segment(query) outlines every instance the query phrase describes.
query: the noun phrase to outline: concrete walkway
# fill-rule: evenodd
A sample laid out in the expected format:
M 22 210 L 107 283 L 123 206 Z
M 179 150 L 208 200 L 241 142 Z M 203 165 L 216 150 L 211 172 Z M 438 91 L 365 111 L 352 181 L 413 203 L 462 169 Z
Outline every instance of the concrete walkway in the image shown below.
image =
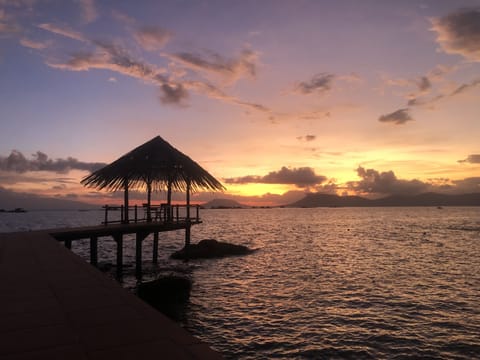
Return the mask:
M 220 355 L 176 324 L 126 290 L 64 247 L 45 232 L 0 233 L 0 360 L 13 359 L 46 359 L 51 360 L 104 359 L 222 359 Z

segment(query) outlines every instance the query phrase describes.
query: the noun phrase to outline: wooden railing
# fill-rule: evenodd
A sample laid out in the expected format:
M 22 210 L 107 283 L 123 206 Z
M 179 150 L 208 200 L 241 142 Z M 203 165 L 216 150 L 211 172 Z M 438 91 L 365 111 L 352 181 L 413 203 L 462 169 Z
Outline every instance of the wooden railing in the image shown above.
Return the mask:
M 193 222 L 200 222 L 199 212 L 200 206 L 196 205 L 177 204 L 173 205 L 164 204 L 147 206 L 147 204 L 140 206 L 129 206 L 127 210 L 124 205 L 118 206 L 114 206 L 106 205 L 102 207 L 104 210 L 104 220 L 102 224 L 128 223 L 149 222 L 177 223 L 189 220 Z

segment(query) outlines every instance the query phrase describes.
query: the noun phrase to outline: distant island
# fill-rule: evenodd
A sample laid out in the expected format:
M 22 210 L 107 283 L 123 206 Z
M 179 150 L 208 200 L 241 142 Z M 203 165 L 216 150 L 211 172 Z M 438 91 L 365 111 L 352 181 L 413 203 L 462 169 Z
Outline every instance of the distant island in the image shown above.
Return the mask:
M 206 203 L 199 205 L 204 209 L 243 209 L 262 208 L 283 207 L 285 206 L 253 206 L 242 204 L 234 200 L 228 199 L 218 198 L 210 201 Z
M 250 206 L 244 205 L 234 200 L 228 199 L 214 199 L 210 201 L 201 205 L 202 208 L 209 209 L 233 209 L 250 208 Z
M 11 210 L 0 209 L 0 212 L 17 213 L 23 213 L 28 212 L 25 209 L 21 208 L 15 208 Z
M 312 193 L 308 194 L 302 199 L 286 206 L 288 207 L 313 208 L 316 207 L 373 207 L 406 206 L 480 206 L 480 193 L 476 193 L 453 195 L 434 193 L 430 192 L 416 195 L 394 195 L 376 199 L 369 199 L 357 196 L 342 196 L 320 193 Z

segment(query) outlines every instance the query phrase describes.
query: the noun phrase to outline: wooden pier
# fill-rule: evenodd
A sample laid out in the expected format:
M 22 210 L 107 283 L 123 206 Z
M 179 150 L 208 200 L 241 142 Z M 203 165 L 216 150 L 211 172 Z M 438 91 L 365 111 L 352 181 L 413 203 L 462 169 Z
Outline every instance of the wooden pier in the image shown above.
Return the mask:
M 140 360 L 165 359 L 221 359 L 220 355 L 159 312 L 152 308 L 76 255 L 57 242 L 46 230 L 16 233 L 0 233 L 0 282 L 2 286 L 0 293 L 0 360 L 25 359 L 81 359 L 85 360 L 106 359 L 136 359 Z
M 105 206 L 105 214 L 103 224 L 95 226 L 46 230 L 48 233 L 57 240 L 63 242 L 69 250 L 72 246 L 72 241 L 83 239 L 90 239 L 90 263 L 95 266 L 98 264 L 98 242 L 100 237 L 111 236 L 116 243 L 116 262 L 117 276 L 121 277 L 122 273 L 123 263 L 124 234 L 135 234 L 136 274 L 137 278 L 141 278 L 142 272 L 142 243 L 149 235 L 153 234 L 152 262 L 156 264 L 158 257 L 158 251 L 159 233 L 168 231 L 185 230 L 185 246 L 190 245 L 191 226 L 201 223 L 198 205 L 174 205 L 169 207 L 152 207 L 148 209 L 143 209 L 144 214 L 156 214 L 153 217 L 141 216 L 136 206 L 130 208 L 128 211 L 134 210 L 136 216 L 127 222 L 125 219 L 125 211 L 123 206 L 119 207 Z M 112 218 L 111 213 L 109 217 L 109 211 L 120 211 L 120 217 Z M 196 216 L 190 217 L 192 213 Z

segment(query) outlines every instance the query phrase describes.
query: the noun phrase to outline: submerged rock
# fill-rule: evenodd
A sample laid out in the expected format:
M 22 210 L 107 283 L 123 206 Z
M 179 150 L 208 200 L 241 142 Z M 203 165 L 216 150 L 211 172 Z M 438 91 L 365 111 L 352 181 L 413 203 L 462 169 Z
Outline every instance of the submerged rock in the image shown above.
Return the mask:
M 143 300 L 156 307 L 171 303 L 179 303 L 186 302 L 189 298 L 192 284 L 190 279 L 182 276 L 170 275 L 172 276 L 164 276 L 152 281 L 142 283 L 137 286 L 137 295 Z
M 172 254 L 170 258 L 177 259 L 185 259 L 212 258 L 216 258 L 229 256 L 236 255 L 244 255 L 249 254 L 255 251 L 255 249 L 251 249 L 247 247 L 242 245 L 238 245 L 222 242 L 212 239 L 201 240 L 198 244 L 191 244 L 188 248 L 184 248 Z

